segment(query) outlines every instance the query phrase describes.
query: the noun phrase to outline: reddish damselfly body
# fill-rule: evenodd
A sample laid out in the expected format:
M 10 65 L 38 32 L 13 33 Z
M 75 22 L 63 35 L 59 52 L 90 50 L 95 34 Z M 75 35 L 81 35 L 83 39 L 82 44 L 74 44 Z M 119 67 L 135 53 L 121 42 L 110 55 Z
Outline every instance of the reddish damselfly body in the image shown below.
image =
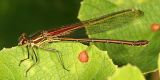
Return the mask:
M 37 62 L 39 60 L 36 53 L 34 49 L 34 47 L 43 49 L 49 51 L 53 51 L 57 53 L 59 60 L 62 66 L 65 70 L 69 71 L 70 70 L 66 69 L 63 63 L 62 56 L 61 58 L 61 54 L 58 50 L 52 49 L 45 49 L 42 47 L 41 46 L 46 43 L 56 42 L 61 41 L 72 41 L 87 42 L 91 42 L 108 43 L 121 44 L 135 46 L 140 46 L 148 44 L 148 41 L 146 40 L 140 40 L 134 41 L 122 40 L 104 39 L 87 38 L 83 39 L 77 38 L 65 38 L 64 36 L 71 33 L 72 32 L 81 28 L 87 27 L 85 28 L 92 29 L 94 28 L 97 29 L 92 32 L 91 30 L 88 34 L 94 34 L 106 31 L 114 28 L 118 28 L 130 22 L 131 22 L 137 18 L 143 16 L 143 12 L 139 10 L 135 9 L 125 9 L 127 10 L 123 10 L 115 12 L 106 15 L 100 16 L 102 17 L 95 18 L 77 23 L 71 25 L 63 26 L 62 28 L 56 29 L 46 30 L 42 31 L 30 36 L 25 36 L 27 35 L 23 33 L 20 37 L 19 41 L 19 45 L 23 45 L 26 46 L 28 53 L 28 57 L 22 60 L 21 60 L 19 65 L 24 61 L 28 59 L 30 59 L 30 54 L 32 54 L 31 58 L 32 57 L 35 56 L 35 62 L 31 67 L 27 69 L 26 74 Z M 32 49 L 33 53 L 29 53 L 29 49 Z

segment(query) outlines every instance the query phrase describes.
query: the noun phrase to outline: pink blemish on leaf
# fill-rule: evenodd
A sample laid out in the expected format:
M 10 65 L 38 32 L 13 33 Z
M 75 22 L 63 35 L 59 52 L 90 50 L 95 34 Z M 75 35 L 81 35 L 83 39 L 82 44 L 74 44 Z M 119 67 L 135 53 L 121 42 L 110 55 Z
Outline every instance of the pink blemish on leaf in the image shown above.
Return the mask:
M 87 51 L 83 50 L 85 51 L 81 51 L 78 58 L 79 60 L 79 61 L 84 63 L 88 62 L 89 58 Z
M 160 31 L 160 24 L 155 23 L 151 25 L 151 30 L 154 32 L 158 31 L 159 29 Z

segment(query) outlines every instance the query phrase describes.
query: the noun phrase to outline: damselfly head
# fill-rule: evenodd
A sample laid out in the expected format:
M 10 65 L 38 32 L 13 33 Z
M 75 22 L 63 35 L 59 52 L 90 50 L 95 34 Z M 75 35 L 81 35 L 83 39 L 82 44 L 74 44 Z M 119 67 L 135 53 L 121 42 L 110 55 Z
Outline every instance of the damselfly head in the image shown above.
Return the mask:
M 28 43 L 28 39 L 25 33 L 22 33 L 20 37 L 19 36 L 19 41 L 18 45 L 23 45 Z

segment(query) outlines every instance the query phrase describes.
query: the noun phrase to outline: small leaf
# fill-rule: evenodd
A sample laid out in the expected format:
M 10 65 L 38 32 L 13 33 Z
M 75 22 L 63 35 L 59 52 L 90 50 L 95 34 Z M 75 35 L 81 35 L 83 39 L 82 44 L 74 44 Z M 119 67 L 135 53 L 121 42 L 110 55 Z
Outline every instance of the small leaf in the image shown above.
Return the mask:
M 114 73 L 112 77 L 109 78 L 109 80 L 145 80 L 144 76 L 143 75 L 140 70 L 136 67 L 128 64 L 128 65 L 121 67 L 123 68 L 118 68 L 118 70 Z
M 159 73 L 160 73 L 160 55 L 159 53 L 158 63 Z M 160 76 L 160 74 L 158 75 Z

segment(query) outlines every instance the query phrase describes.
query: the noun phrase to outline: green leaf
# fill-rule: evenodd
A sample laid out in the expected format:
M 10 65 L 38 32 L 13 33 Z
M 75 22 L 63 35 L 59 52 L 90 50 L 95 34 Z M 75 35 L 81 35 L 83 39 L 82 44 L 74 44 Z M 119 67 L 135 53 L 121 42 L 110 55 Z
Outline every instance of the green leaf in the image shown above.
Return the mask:
M 129 1 L 127 0 L 111 0 L 111 2 L 104 0 L 84 0 L 81 5 L 79 15 L 79 19 L 84 20 L 91 19 L 93 18 L 102 16 L 102 15 L 117 11 L 124 9 L 130 8 L 134 8 L 142 10 L 144 12 L 144 16 L 138 19 L 137 19 L 129 24 L 123 26 L 115 29 L 109 30 L 105 32 L 96 34 L 89 35 L 90 38 L 109 39 L 129 40 L 133 40 L 131 41 L 138 40 L 147 40 L 149 41 L 149 45 L 140 47 L 123 45 L 111 44 L 98 43 L 96 44 L 95 45 L 102 50 L 106 50 L 108 51 L 108 55 L 113 59 L 114 63 L 118 64 L 119 65 L 123 65 L 128 63 L 133 64 L 139 67 L 142 71 L 143 72 L 149 72 L 154 70 L 158 68 L 157 67 L 158 54 L 160 51 L 160 39 L 159 34 L 160 36 L 160 31 L 154 32 L 151 29 L 151 25 L 154 23 L 159 23 L 160 21 L 159 17 L 157 16 L 160 16 L 159 12 L 160 10 L 160 8 L 158 8 L 160 2 L 159 0 L 149 1 L 149 2 L 146 0 L 139 0 L 143 2 L 141 2 L 133 0 Z M 119 2 L 117 1 L 123 1 L 123 4 L 119 4 Z M 116 21 L 113 25 L 117 24 Z M 134 2 L 134 3 L 131 2 L 135 1 Z
M 31 58 L 22 62 L 21 66 L 18 66 L 20 61 L 21 60 L 27 57 L 27 51 L 25 46 L 15 47 L 8 49 L 4 49 L 1 51 L 0 52 L 0 76 L 0 80 L 8 79 L 9 80 L 23 80 L 27 79 L 36 80 L 42 80 L 40 79 L 47 80 L 62 80 L 60 79 L 67 80 L 92 80 L 90 79 L 101 80 L 106 79 L 107 77 L 112 75 L 115 71 L 116 70 L 116 66 L 112 63 L 112 61 L 108 56 L 106 51 L 101 51 L 97 48 L 94 46 L 87 47 L 87 46 L 80 43 L 72 42 L 74 43 L 64 42 L 59 42 L 55 43 L 42 45 L 44 49 L 36 48 L 34 48 L 35 52 L 37 53 L 38 63 L 36 63 L 36 65 L 31 68 L 27 74 L 27 77 L 25 77 L 26 71 L 35 61 L 35 56 L 33 59 Z M 78 57 L 82 51 L 83 51 L 86 50 L 88 54 L 89 58 L 88 62 L 85 63 L 80 61 Z M 65 68 L 66 68 L 71 71 L 69 71 L 65 70 L 62 66 L 57 55 L 58 54 L 62 54 L 62 56 L 61 56 L 63 60 Z M 59 53 L 53 52 L 54 51 L 43 50 L 46 49 L 55 49 L 59 51 Z M 31 48 L 29 50 L 30 52 L 30 56 L 33 55 L 33 52 Z
M 123 68 L 118 68 L 118 70 L 112 75 L 114 76 L 112 76 L 107 80 L 145 80 L 145 79 L 143 75 L 140 70 L 136 67 L 129 64 L 128 65 L 121 67 Z

